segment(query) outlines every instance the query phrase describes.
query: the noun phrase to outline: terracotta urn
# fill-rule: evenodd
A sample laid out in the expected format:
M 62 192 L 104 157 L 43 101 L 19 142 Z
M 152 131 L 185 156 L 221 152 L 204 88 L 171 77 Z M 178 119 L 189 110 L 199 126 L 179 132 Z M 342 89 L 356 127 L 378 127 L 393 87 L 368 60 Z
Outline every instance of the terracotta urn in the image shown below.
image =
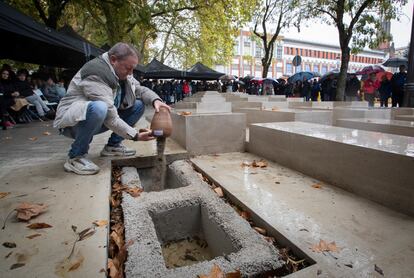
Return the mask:
M 168 109 L 164 107 L 160 107 L 159 112 L 154 113 L 153 120 L 152 118 L 151 125 L 152 135 L 155 137 L 168 137 L 171 135 L 172 131 L 172 122 L 169 110 Z

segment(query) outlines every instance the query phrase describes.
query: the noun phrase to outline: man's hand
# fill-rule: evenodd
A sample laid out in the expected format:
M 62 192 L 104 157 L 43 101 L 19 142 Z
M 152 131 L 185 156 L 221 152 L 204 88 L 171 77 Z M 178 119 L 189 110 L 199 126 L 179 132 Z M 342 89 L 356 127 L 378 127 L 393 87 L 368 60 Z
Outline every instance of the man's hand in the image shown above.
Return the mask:
M 153 106 L 154 104 L 155 111 L 156 113 L 159 112 L 160 107 L 166 107 L 171 113 L 171 107 L 169 106 L 163 102 L 159 100 L 155 100 Z
M 154 135 L 153 137 L 152 135 L 152 131 L 148 129 L 140 129 L 137 133 L 135 137 L 132 139 L 135 141 L 147 141 L 155 139 Z

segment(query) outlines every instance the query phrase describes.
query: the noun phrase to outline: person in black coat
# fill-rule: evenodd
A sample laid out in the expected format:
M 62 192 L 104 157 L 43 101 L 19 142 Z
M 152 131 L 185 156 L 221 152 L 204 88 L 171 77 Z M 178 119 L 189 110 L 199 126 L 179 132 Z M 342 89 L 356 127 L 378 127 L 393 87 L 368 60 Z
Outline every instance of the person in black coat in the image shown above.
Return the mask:
M 1 72 L 0 83 L 0 109 L 1 125 L 4 130 L 8 127 L 12 127 L 14 125 L 9 121 L 8 120 L 8 109 L 15 104 L 14 98 L 18 95 L 15 91 L 13 83 L 10 79 L 10 74 L 9 70 L 5 69 L 4 68 Z
M 346 83 L 345 98 L 346 101 L 358 101 L 359 90 L 361 89 L 361 84 L 359 80 L 355 74 L 351 74 L 349 79 L 348 79 Z

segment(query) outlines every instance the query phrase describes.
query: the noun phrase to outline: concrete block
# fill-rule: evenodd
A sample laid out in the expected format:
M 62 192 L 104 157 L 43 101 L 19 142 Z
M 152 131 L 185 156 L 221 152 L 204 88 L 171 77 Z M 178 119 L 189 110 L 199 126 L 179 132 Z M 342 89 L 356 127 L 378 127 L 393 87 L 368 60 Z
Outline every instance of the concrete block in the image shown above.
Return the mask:
M 173 105 L 174 108 L 177 109 L 196 109 L 197 105 L 195 104 L 198 102 L 182 101 L 180 102 L 178 102 Z
M 280 102 L 280 101 L 284 102 L 288 100 L 287 99 L 285 95 L 273 95 L 268 97 L 269 99 L 269 101 L 275 101 Z
M 262 108 L 262 102 L 252 102 L 242 101 L 238 101 L 236 102 L 232 102 L 232 112 L 235 113 L 240 113 L 242 108 L 255 108 L 259 109 Z
M 121 173 L 122 173 L 121 179 L 121 183 L 129 187 L 137 187 L 143 189 L 143 187 L 139 176 L 136 168 L 134 167 L 122 167 Z
M 414 122 L 414 115 L 397 115 L 399 116 L 395 116 L 395 120 L 399 120 L 404 121 Z
M 288 101 L 288 108 L 305 107 L 310 107 L 312 106 L 312 102 L 308 102 L 292 101 Z
M 381 119 L 337 119 L 336 126 L 340 127 L 371 131 L 386 133 L 414 137 L 414 122 L 393 120 Z
M 276 162 L 282 165 L 310 176 L 327 182 L 393 209 L 414 216 L 414 189 L 413 185 L 414 171 L 414 138 L 403 136 L 321 125 L 297 122 L 290 123 L 270 123 L 250 125 L 250 136 L 249 151 L 253 153 Z
M 286 101 L 291 102 L 305 102 L 304 98 L 300 97 L 288 97 L 286 100 Z
M 200 103 L 196 103 L 196 113 L 231 113 L 232 111 L 232 104 L 228 102 L 202 102 Z
M 239 113 L 231 113 L 227 114 L 223 113 L 209 114 L 195 114 L 184 116 L 172 112 L 171 116 L 173 125 L 173 132 L 171 138 L 186 149 L 191 154 L 207 154 L 231 152 L 244 151 L 246 119 L 246 115 Z
M 263 102 L 262 103 L 262 108 L 265 109 L 273 109 L 271 108 L 280 109 L 287 109 L 288 107 L 288 102 L 284 101 L 275 101 L 271 100 L 273 101 Z
M 395 108 L 391 108 L 391 119 L 395 119 L 396 116 L 405 115 L 414 115 L 414 108 L 408 107 L 397 108 L 393 107 Z
M 138 200 L 124 193 L 122 206 L 124 214 L 125 236 L 126 243 L 132 240 L 133 244 L 128 246 L 128 258 L 125 264 L 125 271 L 126 277 L 164 277 L 173 278 L 193 277 L 209 273 L 215 263 L 225 272 L 240 270 L 243 277 L 258 277 L 268 271 L 281 268 L 282 264 L 280 260 L 278 250 L 250 227 L 249 223 L 243 219 L 229 206 L 215 195 L 201 179 L 188 163 L 183 161 L 177 161 L 169 166 L 173 173 L 189 186 L 157 192 L 142 193 Z M 186 239 L 187 237 L 200 239 L 206 242 L 211 258 L 197 261 L 193 264 L 179 267 L 168 266 L 164 257 L 165 245 Z
M 323 124 L 330 125 L 332 124 L 332 111 L 312 111 L 289 109 L 280 109 L 276 110 L 268 109 L 270 110 L 252 109 L 240 109 L 240 113 L 246 113 L 247 124 L 256 123 L 282 122 L 298 121 Z
M 337 120 L 340 119 L 364 118 L 373 119 L 371 118 L 382 119 L 391 119 L 391 110 L 389 109 L 373 108 L 355 108 L 339 107 L 335 107 L 333 110 L 333 124 L 335 125 Z

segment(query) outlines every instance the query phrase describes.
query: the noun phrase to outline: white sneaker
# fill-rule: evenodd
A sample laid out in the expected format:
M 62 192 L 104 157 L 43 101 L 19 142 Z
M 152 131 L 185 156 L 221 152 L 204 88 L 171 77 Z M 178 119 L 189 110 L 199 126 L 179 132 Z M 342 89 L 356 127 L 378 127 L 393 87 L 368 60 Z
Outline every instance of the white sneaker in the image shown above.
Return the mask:
M 111 146 L 105 145 L 102 151 L 101 152 L 101 156 L 131 156 L 135 155 L 136 151 L 136 150 L 129 148 L 121 144 L 118 146 Z
M 70 158 L 68 158 L 64 165 L 64 167 L 65 171 L 69 172 L 73 172 L 79 175 L 92 175 L 98 173 L 100 169 L 98 166 L 91 161 L 81 156 L 80 157 Z

